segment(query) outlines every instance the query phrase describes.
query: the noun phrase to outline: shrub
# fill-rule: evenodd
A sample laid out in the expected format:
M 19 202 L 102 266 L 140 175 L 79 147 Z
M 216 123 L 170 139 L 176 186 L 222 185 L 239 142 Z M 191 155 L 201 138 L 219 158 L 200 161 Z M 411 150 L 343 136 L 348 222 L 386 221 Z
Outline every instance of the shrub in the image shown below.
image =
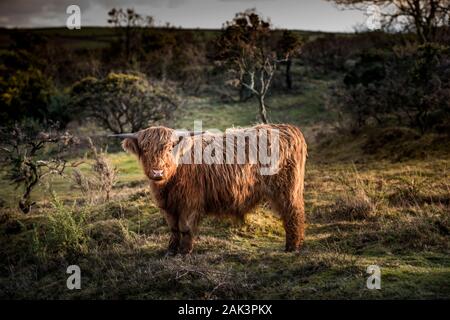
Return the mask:
M 359 56 L 358 61 L 352 69 L 348 71 L 342 84 L 336 88 L 332 95 L 332 104 L 341 112 L 341 119 L 347 127 L 357 131 L 367 125 L 385 126 L 394 124 L 418 129 L 422 134 L 436 127 L 440 127 L 450 119 L 450 75 L 448 71 L 448 66 L 450 59 L 449 48 L 435 44 L 427 44 L 422 46 L 404 47 L 397 47 L 389 51 L 371 51 L 363 53 Z
M 56 174 L 63 175 L 67 162 L 63 156 L 65 151 L 71 146 L 78 143 L 78 139 L 67 132 L 60 132 L 55 129 L 57 125 L 48 128 L 44 131 L 38 123 L 27 121 L 13 126 L 0 127 L 0 161 L 7 169 L 7 174 L 2 177 L 14 184 L 17 188 L 22 187 L 24 191 L 19 202 L 19 207 L 24 213 L 28 213 L 31 209 L 33 203 L 31 199 L 31 194 L 35 187 L 41 182 L 43 178 L 49 175 Z
M 80 190 L 90 203 L 93 203 L 98 200 L 109 201 L 112 189 L 116 182 L 117 174 L 117 170 L 106 157 L 106 152 L 100 150 L 99 152 L 90 138 L 88 138 L 90 149 L 91 149 L 94 161 L 91 167 L 92 175 L 84 175 L 79 169 L 74 169 L 72 176 L 74 186 Z
M 75 204 L 71 207 L 66 206 L 54 196 L 53 201 L 53 209 L 48 216 L 45 223 L 40 224 L 34 229 L 32 241 L 32 249 L 35 255 L 41 258 L 45 259 L 49 256 L 59 255 L 64 256 L 68 255 L 73 256 L 86 253 L 88 241 L 86 215 L 85 211 L 79 209 Z
M 52 79 L 44 70 L 45 64 L 32 54 L 22 50 L 7 51 L 0 54 L 0 113 L 3 123 L 9 123 L 20 122 L 27 119 L 31 119 L 45 125 L 57 122 L 61 128 L 65 127 L 77 112 L 67 112 L 67 100 L 63 94 L 59 93 Z
M 179 103 L 179 99 L 172 87 L 154 82 L 150 82 L 144 75 L 140 74 L 133 75 L 131 74 L 111 73 L 103 79 L 88 77 L 83 79 L 72 86 L 70 94 L 72 108 L 80 110 L 93 119 L 102 127 L 115 133 L 135 132 L 146 127 L 151 124 L 161 121 L 166 121 L 171 118 L 172 113 L 177 107 Z
M 45 119 L 50 101 L 50 99 L 53 89 L 51 81 L 38 69 L 31 67 L 26 70 L 19 70 L 2 84 L 0 100 L 2 115 L 9 121 L 19 121 L 25 118 L 32 118 L 41 121 Z

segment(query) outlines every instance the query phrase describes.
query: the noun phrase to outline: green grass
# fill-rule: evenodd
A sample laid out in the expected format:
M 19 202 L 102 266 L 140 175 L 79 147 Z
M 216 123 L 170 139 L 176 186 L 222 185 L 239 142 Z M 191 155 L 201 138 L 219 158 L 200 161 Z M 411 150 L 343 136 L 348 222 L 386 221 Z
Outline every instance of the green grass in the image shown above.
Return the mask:
M 332 81 L 328 80 L 309 79 L 301 88 L 297 89 L 290 93 L 278 93 L 275 95 L 269 95 L 267 101 L 268 110 L 270 121 L 276 123 L 293 123 L 303 128 L 318 125 L 322 122 L 327 122 L 334 119 L 335 115 L 325 108 L 325 94 Z M 190 97 L 186 106 L 177 112 L 176 117 L 175 125 L 181 128 L 192 129 L 194 120 L 202 120 L 203 128 L 216 128 L 222 130 L 235 126 L 249 126 L 260 122 L 258 111 L 258 103 L 255 99 L 251 99 L 245 102 L 238 102 L 224 103 L 210 96 L 204 98 Z
M 50 199 L 51 192 L 56 191 L 64 201 L 72 201 L 82 197 L 81 192 L 75 188 L 71 178 L 73 169 L 68 167 L 62 176 L 56 175 L 42 181 L 40 185 L 32 192 L 32 201 L 39 201 L 43 199 Z M 123 152 L 108 155 L 112 164 L 119 169 L 117 180 L 117 186 L 121 187 L 129 185 L 139 185 L 145 183 L 145 178 L 140 167 L 136 161 L 135 157 Z M 0 179 L 0 188 L 1 192 L 0 197 L 8 206 L 12 207 L 16 205 L 22 193 L 22 187 L 17 188 L 4 179 Z M 77 167 L 83 173 L 89 173 L 90 167 L 92 160 L 85 158 L 80 159 L 72 159 L 72 162 L 86 161 Z
M 65 206 L 50 207 L 48 196 L 39 192 L 39 205 L 31 215 L 25 216 L 9 208 L 0 227 L 0 235 L 3 244 L 0 262 L 0 284 L 3 298 L 104 298 L 173 299 L 182 298 L 323 299 L 450 298 L 450 279 L 448 195 L 449 160 L 415 161 L 399 164 L 380 162 L 360 165 L 308 163 L 306 185 L 307 238 L 301 253 L 283 253 L 284 233 L 281 221 L 263 205 L 249 215 L 244 223 L 208 218 L 202 222 L 194 253 L 190 256 L 169 258 L 164 256 L 169 233 L 163 217 L 152 201 L 146 185 L 126 184 L 143 178 L 139 167 L 134 159 L 120 152 L 111 156 L 111 160 L 121 169 L 120 180 L 109 203 L 85 206 L 66 201 L 77 197 L 58 190 L 58 197 L 66 202 Z M 359 189 L 367 194 L 375 209 L 363 218 L 336 211 L 337 200 L 344 194 L 353 196 Z M 82 290 L 70 291 L 65 288 L 65 268 L 71 264 L 78 264 L 82 271 Z M 382 290 L 368 290 L 365 286 L 367 265 L 379 264 L 382 274 Z M 402 190 L 409 190 L 414 183 L 427 201 L 410 202 L 404 192 L 405 202 L 392 202 L 390 196 Z M 71 250 L 64 244 L 69 240 Z

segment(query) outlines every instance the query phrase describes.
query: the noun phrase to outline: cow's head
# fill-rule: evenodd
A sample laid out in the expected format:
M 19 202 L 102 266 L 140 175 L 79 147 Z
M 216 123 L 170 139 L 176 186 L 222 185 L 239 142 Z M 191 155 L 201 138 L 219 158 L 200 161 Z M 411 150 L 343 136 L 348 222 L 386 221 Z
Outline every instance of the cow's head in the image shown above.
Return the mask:
M 122 144 L 123 148 L 128 152 L 136 155 L 139 159 L 143 166 L 144 171 L 148 178 L 154 181 L 164 182 L 171 178 L 175 173 L 181 158 L 193 145 L 192 133 L 187 132 L 183 133 L 166 127 L 151 127 L 133 134 L 115 135 L 125 138 Z

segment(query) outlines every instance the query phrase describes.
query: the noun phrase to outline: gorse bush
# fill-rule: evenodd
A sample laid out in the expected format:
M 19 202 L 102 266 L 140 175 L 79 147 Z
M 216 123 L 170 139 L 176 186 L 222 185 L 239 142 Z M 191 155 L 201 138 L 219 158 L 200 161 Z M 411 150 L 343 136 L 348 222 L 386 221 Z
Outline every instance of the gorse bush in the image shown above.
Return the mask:
M 374 50 L 361 53 L 355 66 L 347 73 L 341 86 L 334 90 L 332 104 L 341 114 L 341 120 L 345 125 L 353 130 L 359 130 L 366 125 L 389 126 L 407 126 L 417 129 L 422 133 L 429 131 L 436 127 L 448 123 L 450 116 L 450 75 L 449 71 L 450 59 L 450 52 L 449 47 L 431 43 L 418 46 L 399 46 L 387 51 Z
M 174 110 L 178 107 L 179 99 L 173 88 L 154 81 L 149 81 L 143 74 L 133 74 L 111 73 L 101 80 L 93 77 L 86 77 L 73 85 L 70 92 L 71 106 L 74 110 L 80 110 L 85 116 L 95 120 L 101 127 L 114 133 L 135 132 L 157 122 L 166 121 L 171 117 Z
M 34 230 L 32 237 L 32 243 L 31 247 L 34 254 L 40 258 L 46 259 L 49 256 L 53 256 L 57 255 L 62 256 L 75 256 L 81 254 L 86 253 L 88 248 L 87 246 L 89 237 L 87 231 L 87 220 L 86 213 L 81 206 L 79 207 L 74 203 L 72 207 L 65 206 L 54 194 L 52 202 L 53 208 L 47 217 L 47 221 L 43 224 L 38 225 Z
M 76 113 L 71 112 L 67 112 L 67 100 L 64 94 L 59 93 L 51 77 L 45 71 L 45 64 L 33 54 L 23 50 L 17 50 L 15 51 L 5 51 L 0 54 L 0 115 L 4 124 L 19 122 L 30 119 L 46 126 L 57 122 L 60 128 L 65 127 L 73 118 Z

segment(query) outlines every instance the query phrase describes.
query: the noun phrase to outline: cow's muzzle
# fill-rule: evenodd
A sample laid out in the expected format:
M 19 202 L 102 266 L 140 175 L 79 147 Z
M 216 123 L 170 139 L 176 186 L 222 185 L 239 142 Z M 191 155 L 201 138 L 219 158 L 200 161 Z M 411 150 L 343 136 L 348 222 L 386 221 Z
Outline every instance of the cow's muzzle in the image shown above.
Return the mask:
M 162 180 L 164 178 L 164 174 L 163 170 L 157 170 L 153 169 L 152 172 L 152 179 L 155 180 Z

